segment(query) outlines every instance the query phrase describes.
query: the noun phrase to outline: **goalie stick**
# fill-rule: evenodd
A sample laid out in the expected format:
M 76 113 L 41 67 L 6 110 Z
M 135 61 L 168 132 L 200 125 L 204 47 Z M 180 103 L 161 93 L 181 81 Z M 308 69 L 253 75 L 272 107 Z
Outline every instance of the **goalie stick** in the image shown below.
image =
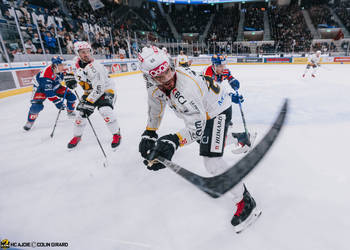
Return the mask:
M 153 161 L 158 161 L 174 171 L 176 173 L 181 176 L 207 194 L 214 198 L 217 198 L 224 194 L 236 185 L 256 167 L 260 160 L 264 157 L 278 136 L 280 131 L 283 126 L 288 110 L 288 99 L 286 99 L 282 107 L 276 120 L 268 132 L 255 148 L 251 150 L 248 154 L 230 168 L 221 174 L 213 177 L 202 177 L 162 157 L 159 157 Z

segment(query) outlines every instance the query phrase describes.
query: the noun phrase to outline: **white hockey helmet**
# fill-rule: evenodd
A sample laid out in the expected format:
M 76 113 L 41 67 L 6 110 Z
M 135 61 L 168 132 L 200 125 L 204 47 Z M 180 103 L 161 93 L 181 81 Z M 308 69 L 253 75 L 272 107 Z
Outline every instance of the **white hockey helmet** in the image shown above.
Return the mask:
M 91 54 L 92 53 L 92 49 L 89 43 L 84 41 L 78 41 L 74 43 L 74 51 L 77 56 L 79 56 L 79 50 L 84 49 L 90 49 Z
M 138 54 L 139 66 L 141 71 L 145 74 L 150 75 L 148 76 L 154 77 L 158 76 L 166 71 L 171 66 L 169 58 L 165 52 L 157 47 L 155 46 L 151 46 L 153 47 L 145 47 L 143 48 L 141 53 Z
M 166 47 L 162 47 L 162 49 L 166 54 L 167 52 L 167 48 Z
M 317 51 L 316 52 L 317 55 L 321 55 L 321 51 L 319 50 Z

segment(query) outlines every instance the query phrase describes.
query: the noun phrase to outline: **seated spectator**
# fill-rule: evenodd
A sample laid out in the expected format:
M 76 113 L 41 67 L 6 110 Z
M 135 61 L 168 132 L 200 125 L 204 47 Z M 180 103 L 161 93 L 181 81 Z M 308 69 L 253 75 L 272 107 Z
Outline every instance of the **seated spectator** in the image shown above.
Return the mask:
M 33 45 L 37 48 L 41 47 L 40 39 L 38 33 L 34 33 L 33 36 L 32 41 Z
M 29 54 L 35 54 L 37 51 L 36 47 L 33 45 L 31 40 L 29 38 L 25 43 L 24 45 L 26 50 L 26 53 Z
M 56 39 L 53 37 L 52 36 L 50 32 L 46 32 L 46 35 L 44 36 L 44 40 L 49 51 L 49 54 L 55 54 L 56 52 Z
M 14 17 L 10 15 L 10 13 L 7 9 L 3 15 L 6 20 L 11 21 L 15 21 Z

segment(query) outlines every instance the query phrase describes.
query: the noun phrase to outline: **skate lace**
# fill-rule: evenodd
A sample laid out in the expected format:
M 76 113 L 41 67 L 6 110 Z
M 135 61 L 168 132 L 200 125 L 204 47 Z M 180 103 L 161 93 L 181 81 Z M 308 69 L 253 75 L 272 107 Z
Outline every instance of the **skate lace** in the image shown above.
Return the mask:
M 236 204 L 237 208 L 236 213 L 235 212 L 234 216 L 240 216 L 244 209 L 245 203 L 243 199 L 238 203 Z
M 120 135 L 116 134 L 114 136 L 113 134 L 113 139 L 112 143 L 118 143 L 121 137 Z

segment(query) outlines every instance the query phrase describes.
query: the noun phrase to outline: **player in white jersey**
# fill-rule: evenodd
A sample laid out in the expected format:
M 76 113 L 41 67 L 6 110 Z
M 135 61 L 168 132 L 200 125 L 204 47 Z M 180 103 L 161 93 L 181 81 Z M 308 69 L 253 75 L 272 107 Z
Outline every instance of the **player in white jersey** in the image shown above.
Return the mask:
M 224 146 L 233 142 L 234 138 L 227 132 L 232 115 L 231 108 L 231 98 L 226 90 L 218 85 L 210 78 L 199 75 L 187 68 L 177 67 L 175 68 L 171 66 L 168 56 L 158 48 L 153 46 L 152 48 L 145 47 L 139 55 L 140 69 L 144 74 L 148 95 L 148 119 L 146 129 L 142 135 L 141 141 L 139 145 L 139 151 L 144 159 L 145 165 L 160 156 L 170 160 L 175 152 L 179 147 L 185 146 L 196 141 L 200 144 L 200 155 L 203 156 L 205 168 L 213 175 L 217 175 L 230 168 L 223 158 Z M 231 190 L 232 195 L 237 208 L 231 221 L 236 230 L 239 231 L 246 226 L 248 221 L 252 222 L 259 212 L 253 199 L 243 184 L 240 184 Z M 159 138 L 156 132 L 162 120 L 166 104 L 170 107 L 180 119 L 184 121 L 185 127 L 172 134 L 165 135 Z M 158 170 L 166 167 L 158 162 L 146 167 L 150 170 Z
M 314 77 L 315 77 L 315 74 L 318 67 L 320 67 L 320 61 L 321 51 L 317 51 L 316 53 L 309 56 L 308 58 L 308 62 L 305 70 L 302 76 L 305 77 L 306 74 L 311 67 L 313 68 L 312 71 L 311 76 Z
M 176 61 L 176 66 L 179 67 L 177 66 L 187 67 L 191 66 L 192 61 L 190 60 L 188 60 L 188 56 L 184 54 L 185 53 L 181 50 L 179 55 L 177 56 Z
M 87 119 L 94 111 L 96 107 L 98 109 L 113 137 L 111 145 L 113 149 L 119 146 L 121 140 L 120 131 L 115 112 L 113 112 L 114 104 L 114 84 L 108 75 L 108 73 L 104 66 L 100 63 L 95 61 L 92 55 L 92 50 L 90 45 L 86 42 L 76 42 L 74 45 L 74 49 L 77 56 L 74 63 L 74 74 L 76 81 L 71 81 L 69 88 L 75 88 L 77 81 L 83 89 L 84 93 L 76 109 L 80 111 L 76 118 L 73 132 L 74 136 L 68 145 L 68 148 L 74 148 L 81 140 L 82 134 L 87 122 Z

